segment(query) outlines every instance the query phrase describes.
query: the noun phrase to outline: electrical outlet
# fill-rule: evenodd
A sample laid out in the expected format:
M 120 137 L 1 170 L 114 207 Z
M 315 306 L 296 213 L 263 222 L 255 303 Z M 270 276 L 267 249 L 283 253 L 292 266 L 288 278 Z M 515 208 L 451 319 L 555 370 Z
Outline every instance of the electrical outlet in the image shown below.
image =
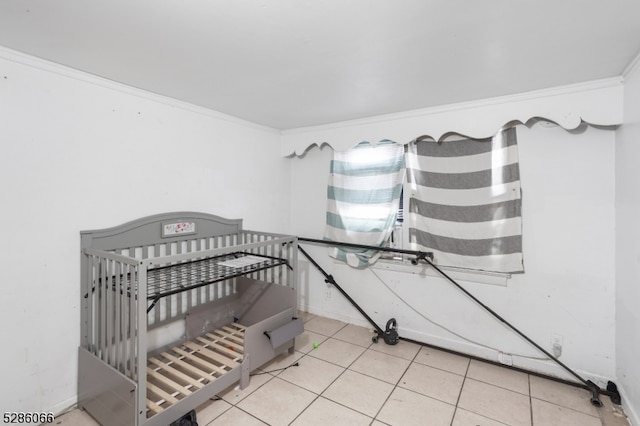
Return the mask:
M 563 338 L 561 335 L 557 334 L 552 334 L 551 339 L 551 347 L 553 355 L 557 358 L 561 357 L 563 346 Z
M 327 300 L 332 298 L 332 285 L 328 284 L 327 283 L 325 295 L 325 299 L 327 299 Z
M 502 352 L 499 352 L 498 357 L 498 361 L 503 364 L 506 365 L 511 366 L 513 365 L 512 358 L 511 354 L 506 353 Z

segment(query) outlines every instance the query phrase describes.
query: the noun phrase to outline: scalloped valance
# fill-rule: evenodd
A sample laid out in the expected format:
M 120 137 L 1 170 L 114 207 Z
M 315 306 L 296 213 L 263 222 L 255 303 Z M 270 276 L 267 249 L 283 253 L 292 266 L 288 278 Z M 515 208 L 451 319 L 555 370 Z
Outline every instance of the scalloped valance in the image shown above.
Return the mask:
M 337 151 L 347 150 L 364 140 L 374 144 L 382 140 L 391 140 L 404 145 L 421 136 L 428 136 L 438 141 L 448 134 L 455 133 L 474 138 L 484 138 L 492 136 L 505 125 L 513 123 L 526 123 L 532 119 L 543 119 L 554 123 L 568 130 L 576 128 L 583 123 L 602 126 L 615 126 L 621 124 L 623 119 L 623 86 L 621 77 L 558 88 L 478 101 L 380 116 L 325 125 L 283 131 L 281 138 L 282 156 L 302 155 L 311 147 L 327 144 Z

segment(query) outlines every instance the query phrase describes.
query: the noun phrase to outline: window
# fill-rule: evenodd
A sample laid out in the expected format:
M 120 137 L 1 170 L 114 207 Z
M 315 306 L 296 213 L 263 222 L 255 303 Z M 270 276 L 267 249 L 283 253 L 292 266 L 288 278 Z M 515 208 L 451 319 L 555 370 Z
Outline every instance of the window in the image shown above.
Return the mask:
M 331 163 L 330 178 L 327 195 L 327 210 L 325 239 L 379 247 L 386 245 L 396 221 L 397 211 L 405 175 L 405 166 L 404 147 L 391 141 L 381 141 L 375 147 L 365 141 L 347 152 L 335 152 Z M 376 261 L 380 254 L 374 250 L 343 248 L 336 248 L 330 253 L 333 257 L 355 267 L 364 267 Z
M 335 153 L 331 168 L 331 181 L 329 186 L 326 239 L 375 246 L 383 246 L 434 253 L 435 261 L 439 266 L 506 274 L 523 271 L 521 197 L 516 131 L 513 127 L 497 133 L 494 137 L 480 140 L 457 136 L 438 143 L 432 139 L 420 138 L 405 147 L 386 141 L 375 148 L 364 142 L 346 153 Z M 333 256 L 354 266 L 362 267 L 373 263 L 380 257 L 387 260 L 406 261 L 408 256 L 386 252 L 334 249 Z
M 431 140 L 419 140 L 409 145 L 407 156 L 407 181 L 409 196 L 404 223 L 408 232 L 409 250 L 433 251 L 439 265 L 478 270 L 504 273 L 523 272 L 521 202 L 521 194 L 516 134 L 515 127 L 497 133 L 494 137 L 480 140 L 463 138 L 438 142 Z

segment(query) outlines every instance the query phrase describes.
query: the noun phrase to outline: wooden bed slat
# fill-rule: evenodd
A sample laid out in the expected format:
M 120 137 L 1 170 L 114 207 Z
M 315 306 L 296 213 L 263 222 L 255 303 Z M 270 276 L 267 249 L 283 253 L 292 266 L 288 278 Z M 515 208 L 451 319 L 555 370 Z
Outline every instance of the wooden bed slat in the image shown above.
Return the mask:
M 244 335 L 244 331 L 246 330 L 235 328 L 233 328 L 229 326 L 224 326 L 220 328 L 226 331 L 233 335 L 241 336 L 243 337 Z
M 147 389 L 158 395 L 166 401 L 172 404 L 178 402 L 178 399 L 161 388 L 149 382 L 147 382 Z
M 241 334 L 236 332 L 230 333 L 224 330 L 220 329 L 216 329 L 211 333 L 215 333 L 216 336 L 220 336 L 238 343 L 238 344 L 243 345 L 244 343 L 244 334 Z
M 182 398 L 192 394 L 194 390 L 201 389 L 230 370 L 239 366 L 244 354 L 244 332 L 247 328 L 237 323 L 233 323 L 228 326 L 224 326 L 204 335 L 163 352 L 157 357 L 149 357 L 147 364 L 147 418 L 163 411 L 169 406 L 177 402 Z M 159 398 L 154 403 L 153 398 Z
M 204 384 L 200 382 L 194 378 L 175 368 L 168 364 L 164 363 L 156 358 L 150 358 L 149 362 L 157 366 L 166 371 L 166 372 L 187 382 L 193 386 L 200 388 L 204 387 Z M 198 377 L 202 377 L 199 374 Z
M 241 354 L 234 350 L 226 346 L 219 341 L 217 342 L 207 339 L 203 337 L 198 337 L 197 340 L 206 345 L 213 348 L 219 352 L 221 352 L 229 357 L 233 360 L 238 360 L 236 359 L 241 358 Z
M 172 355 L 167 353 L 163 353 L 162 356 L 170 360 L 184 368 L 188 370 L 202 378 L 205 378 L 210 381 L 214 379 L 213 373 L 209 373 L 184 361 Z
M 160 412 L 164 411 L 164 408 L 152 401 L 148 399 L 146 401 L 146 405 L 149 410 L 154 414 L 160 413 Z
M 199 357 L 193 354 L 183 350 L 174 347 L 174 351 L 190 361 L 199 365 L 211 371 L 211 373 L 205 373 L 205 378 L 208 374 L 209 378 L 214 372 L 218 374 L 218 376 L 212 376 L 215 378 L 228 372 L 221 366 L 214 364 L 207 360 Z
M 228 367 L 233 368 L 238 367 L 239 363 L 231 359 L 213 351 L 193 342 L 186 342 L 185 346 L 202 355 L 210 359 L 223 364 Z
M 230 346 L 234 348 L 236 352 L 241 353 L 245 352 L 244 351 L 244 347 L 236 342 L 231 340 L 228 336 L 222 335 L 222 336 L 218 334 L 207 333 L 206 336 L 210 339 L 211 339 L 215 342 L 220 341 L 220 342 L 228 347 Z
M 152 377 L 166 385 L 170 387 L 175 391 L 181 393 L 185 395 L 189 395 L 193 393 L 182 385 L 174 381 L 160 373 L 150 368 L 147 368 L 147 377 Z

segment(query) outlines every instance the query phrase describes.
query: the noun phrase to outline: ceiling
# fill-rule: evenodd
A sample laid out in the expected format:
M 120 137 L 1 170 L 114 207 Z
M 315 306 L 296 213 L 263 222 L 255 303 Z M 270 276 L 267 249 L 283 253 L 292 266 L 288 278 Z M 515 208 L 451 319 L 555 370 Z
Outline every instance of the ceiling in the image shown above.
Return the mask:
M 530 91 L 621 76 L 640 52 L 640 0 L 317 0 L 102 0 L 1 0 L 0 5 L 0 45 L 125 84 L 204 107 L 278 129 L 290 129 Z

